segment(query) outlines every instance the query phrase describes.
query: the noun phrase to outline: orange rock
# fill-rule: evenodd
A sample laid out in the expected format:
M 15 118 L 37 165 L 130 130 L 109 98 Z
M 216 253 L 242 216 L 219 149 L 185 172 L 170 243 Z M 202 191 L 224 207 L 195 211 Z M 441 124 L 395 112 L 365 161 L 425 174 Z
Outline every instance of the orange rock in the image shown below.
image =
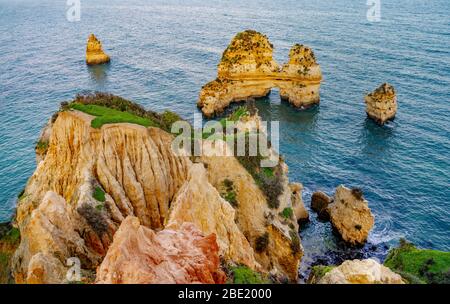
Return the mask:
M 114 241 L 101 265 L 97 270 L 97 276 L 96 283 L 117 284 L 153 284 L 157 283 L 168 284 L 205 283 L 209 284 L 225 282 L 226 276 L 220 268 L 219 251 L 215 234 L 211 234 L 205 237 L 192 223 L 185 223 L 177 230 L 166 229 L 158 232 L 141 225 L 138 218 L 129 216 L 122 223 L 114 237 Z
M 110 57 L 106 54 L 103 51 L 101 42 L 96 38 L 94 34 L 90 34 L 87 44 L 86 53 L 86 63 L 89 65 L 94 65 L 99 64 L 106 63 L 110 61 Z

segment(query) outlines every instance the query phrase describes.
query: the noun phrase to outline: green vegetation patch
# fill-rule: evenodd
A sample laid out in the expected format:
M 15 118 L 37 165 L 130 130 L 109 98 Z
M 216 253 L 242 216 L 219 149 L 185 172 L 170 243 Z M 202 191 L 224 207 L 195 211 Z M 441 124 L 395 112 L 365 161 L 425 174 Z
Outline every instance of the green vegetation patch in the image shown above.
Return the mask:
M 93 193 L 93 197 L 98 201 L 101 202 L 105 202 L 106 198 L 105 197 L 105 193 L 100 187 L 96 186 L 94 189 Z
M 236 284 L 266 284 L 270 283 L 269 280 L 265 279 L 260 273 L 256 272 L 245 266 L 238 266 L 236 267 L 232 267 L 231 269 L 233 277 L 233 283 Z
M 18 246 L 20 242 L 20 233 L 19 229 L 12 227 L 11 223 L 0 223 L 0 284 L 8 284 L 13 283 L 11 272 L 11 259 L 14 252 Z
M 94 105 L 87 105 L 76 103 L 74 103 L 70 105 L 71 110 L 72 109 L 78 110 L 94 116 L 96 116 L 96 118 L 92 120 L 91 125 L 94 128 L 101 128 L 104 124 L 121 123 L 131 123 L 141 125 L 147 127 L 159 127 L 159 125 L 150 119 L 137 116 L 133 114 L 128 112 L 124 112 L 109 108 L 104 106 Z
M 75 109 L 97 117 L 92 122 L 93 128 L 100 128 L 102 125 L 110 123 L 132 123 L 142 125 L 146 127 L 158 127 L 170 133 L 172 124 L 178 120 L 182 120 L 177 114 L 167 111 L 161 114 L 145 109 L 138 104 L 118 96 L 111 94 L 99 92 L 89 93 L 78 94 L 72 102 L 62 102 L 60 111 Z
M 44 152 L 48 149 L 49 143 L 47 142 L 42 141 L 38 141 L 36 144 L 36 150 L 42 151 Z
M 336 267 L 334 266 L 316 265 L 311 268 L 311 271 L 308 279 L 308 283 L 311 284 L 315 284 L 319 282 L 323 277 L 324 276 L 333 269 Z
M 286 219 L 291 219 L 293 216 L 293 209 L 289 207 L 285 208 L 281 213 L 281 216 L 285 218 Z
M 223 190 L 225 191 L 222 191 L 221 196 L 227 201 L 235 208 L 237 208 L 238 207 L 237 194 L 235 190 L 233 181 L 229 180 L 230 179 L 226 179 L 222 182 L 223 186 Z
M 423 282 L 431 284 L 450 284 L 450 252 L 444 252 L 435 250 L 423 249 L 418 249 L 412 244 L 403 239 L 402 239 L 398 248 L 391 249 L 388 256 L 385 261 L 384 265 L 403 276 L 407 280 L 411 283 L 419 283 Z

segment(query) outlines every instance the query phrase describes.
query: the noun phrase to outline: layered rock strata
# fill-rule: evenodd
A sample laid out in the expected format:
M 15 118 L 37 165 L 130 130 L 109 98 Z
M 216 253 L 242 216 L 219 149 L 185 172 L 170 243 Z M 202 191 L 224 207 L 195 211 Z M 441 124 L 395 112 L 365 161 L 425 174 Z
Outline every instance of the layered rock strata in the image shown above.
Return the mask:
M 94 34 L 91 34 L 88 39 L 86 50 L 86 63 L 89 65 L 94 65 L 106 63 L 110 61 L 110 57 L 108 55 L 104 53 L 101 42 L 98 40 Z
M 133 277 L 132 272 L 146 258 L 153 247 L 162 254 L 157 258 L 165 259 L 181 272 L 186 271 L 180 265 L 187 261 L 173 261 L 156 242 L 148 248 L 139 248 L 151 240 L 166 239 L 175 234 L 172 246 L 194 250 L 196 238 L 187 238 L 184 234 L 206 236 L 208 247 L 217 249 L 217 256 L 228 265 L 244 265 L 251 269 L 295 282 L 302 251 L 295 217 L 288 218 L 280 215 L 284 209 L 291 209 L 303 202 L 297 198 L 301 195 L 300 187 L 288 183 L 286 163 L 282 162 L 279 167 L 279 193 L 276 198 L 280 206 L 269 207 L 268 199 L 246 168 L 233 156 L 207 156 L 196 159 L 196 165 L 187 157 L 175 154 L 171 147 L 173 136 L 160 128 L 143 126 L 130 123 L 107 123 L 95 129 L 91 124 L 96 117 L 65 106 L 48 124 L 40 139 L 46 143 L 45 153 L 40 154 L 37 166 L 18 202 L 16 221 L 21 234 L 20 244 L 14 255 L 11 266 L 16 283 L 67 283 L 68 260 L 75 257 L 80 260 L 83 282 L 93 282 L 98 273 L 97 282 L 154 282 L 164 280 L 157 265 L 146 268 L 142 277 Z M 208 279 L 182 275 L 185 279 L 175 276 L 176 269 L 167 275 L 177 282 L 213 282 L 223 282 L 214 265 L 210 270 Z M 229 178 L 234 185 L 238 208 L 223 198 L 221 192 L 224 178 Z M 131 265 L 113 258 L 105 261 L 105 256 L 115 257 L 124 249 L 135 259 Z M 119 227 L 128 233 L 135 233 L 137 242 L 130 242 L 116 233 Z M 186 222 L 196 228 L 184 229 Z M 123 226 L 124 219 L 135 218 Z M 248 122 L 243 120 L 241 125 L 244 129 Z M 95 272 L 101 264 L 101 272 Z M 149 279 L 150 272 L 156 276 Z M 120 104 L 127 103 L 119 99 Z
M 273 60 L 273 46 L 266 36 L 251 30 L 247 30 L 236 35 L 224 52 L 218 67 L 218 75 L 217 79 L 203 86 L 199 97 L 198 106 L 205 116 L 212 116 L 223 111 L 230 103 L 268 95 L 273 87 L 279 88 L 281 97 L 296 107 L 303 108 L 319 103 L 319 90 L 322 77 L 320 67 L 317 63 L 313 52 L 310 48 L 299 44 L 294 45 L 290 51 L 288 63 L 281 66 Z
M 180 284 L 203 283 L 212 284 L 225 282 L 226 278 L 225 274 L 220 268 L 219 250 L 214 233 L 205 237 L 192 223 L 183 223 L 177 230 L 165 229 L 158 232 L 141 225 L 138 218 L 129 216 L 123 221 L 106 256 L 97 271 L 96 283 L 117 284 Z
M 394 87 L 386 83 L 384 83 L 374 91 L 365 96 L 366 112 L 369 118 L 373 119 L 373 120 L 382 125 L 387 121 L 392 119 L 395 117 L 397 110 L 397 102 L 396 93 Z
M 83 269 L 94 269 L 98 266 L 112 241 L 112 237 L 124 218 L 130 215 L 137 216 L 145 226 L 156 229 L 163 228 L 163 224 L 168 215 L 169 205 L 178 190 L 186 179 L 190 162 L 188 158 L 176 156 L 172 153 L 171 144 L 172 136 L 158 128 L 147 128 L 133 124 L 108 124 L 97 130 L 91 127 L 91 122 L 94 117 L 78 111 L 62 111 L 52 125 L 52 129 L 47 151 L 43 160 L 38 163 L 36 170 L 28 182 L 24 193 L 17 206 L 17 221 L 22 237 L 21 243 L 15 255 L 13 266 L 16 282 L 26 282 L 30 262 L 34 255 L 44 252 L 48 255 L 57 257 L 64 266 L 68 257 L 80 257 Z M 102 198 L 94 198 L 94 192 L 104 193 Z

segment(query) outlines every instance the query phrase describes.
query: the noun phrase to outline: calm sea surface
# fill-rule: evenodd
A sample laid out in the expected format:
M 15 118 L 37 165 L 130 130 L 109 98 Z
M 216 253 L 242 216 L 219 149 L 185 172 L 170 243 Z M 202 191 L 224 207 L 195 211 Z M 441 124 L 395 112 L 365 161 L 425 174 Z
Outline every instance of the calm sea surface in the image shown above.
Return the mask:
M 264 120 L 280 120 L 280 147 L 290 168 L 290 179 L 305 184 L 304 199 L 308 208 L 312 191 L 320 189 L 331 194 L 339 184 L 361 187 L 376 217 L 376 223 L 367 246 L 356 253 L 383 258 L 388 246 L 395 244 L 400 237 L 406 237 L 420 246 L 450 251 L 450 74 L 450 2 L 446 0 L 421 1 L 417 0 L 381 0 L 381 22 L 371 23 L 366 20 L 367 5 L 365 0 L 315 1 L 141 1 L 81 0 L 81 21 L 69 23 L 66 18 L 66 1 L 30 1 L 0 0 L 0 116 L 2 120 L 0 131 L 0 220 L 7 220 L 13 211 L 16 197 L 35 168 L 34 144 L 42 126 L 63 100 L 69 100 L 78 92 L 85 90 L 108 91 L 133 100 L 153 110 L 172 109 L 190 120 L 197 110 L 195 105 L 200 87 L 216 76 L 216 66 L 224 50 L 235 33 L 250 28 L 266 33 L 275 47 L 275 57 L 280 63 L 287 60 L 289 48 L 295 43 L 307 44 L 313 48 L 323 71 L 324 79 L 321 90 L 321 103 L 319 107 L 302 112 L 280 102 L 277 91 L 257 102 Z M 363 96 L 385 81 L 394 85 L 398 91 L 399 111 L 395 121 L 382 128 L 365 119 Z M 321 259 L 326 260 L 345 249 L 335 240 L 329 224 L 318 222 L 312 212 L 312 220 L 301 233 L 305 254 L 304 267 Z M 85 42 L 92 31 L 98 36 L 112 60 L 111 65 L 88 68 L 84 62 Z

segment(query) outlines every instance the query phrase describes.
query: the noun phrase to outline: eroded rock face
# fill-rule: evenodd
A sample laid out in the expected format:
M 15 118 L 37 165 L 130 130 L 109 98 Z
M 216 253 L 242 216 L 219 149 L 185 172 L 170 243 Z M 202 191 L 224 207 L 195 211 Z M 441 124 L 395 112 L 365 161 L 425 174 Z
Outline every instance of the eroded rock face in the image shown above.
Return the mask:
M 342 185 L 336 189 L 333 202 L 328 207 L 328 211 L 330 215 L 330 219 L 333 226 L 341 236 L 343 240 L 353 245 L 359 245 L 365 242 L 374 224 L 374 218 L 368 205 L 368 202 L 364 199 L 361 191 L 357 189 L 349 189 Z
M 178 230 L 165 229 L 158 232 L 141 225 L 138 218 L 129 216 L 124 220 L 114 237 L 114 241 L 101 265 L 98 269 L 96 283 L 117 284 L 172 284 L 205 283 L 209 284 L 224 283 L 226 279 L 225 275 L 220 268 L 219 249 L 216 241 L 216 237 L 213 233 L 205 237 L 192 223 L 186 223 L 180 226 Z
M 401 276 L 393 272 L 388 268 L 380 264 L 376 261 L 372 259 L 368 259 L 364 260 L 359 260 L 345 261 L 344 263 L 328 272 L 319 280 L 318 284 L 405 284 Z
M 368 116 L 375 121 L 380 124 L 384 124 L 385 122 L 394 118 L 396 114 L 397 110 L 397 102 L 396 93 L 394 87 L 386 83 L 384 83 L 373 92 L 368 94 L 365 98 L 366 107 L 366 111 Z
M 80 257 L 82 269 L 94 270 L 100 263 L 112 241 L 112 237 L 123 219 L 129 215 L 137 216 L 143 224 L 151 228 L 161 228 L 168 215 L 169 205 L 178 190 L 186 179 L 190 161 L 184 157 L 175 156 L 171 150 L 171 135 L 157 128 L 147 128 L 132 124 L 108 124 L 97 130 L 91 127 L 92 116 L 76 111 L 65 111 L 60 113 L 53 124 L 47 151 L 45 156 L 28 182 L 24 194 L 18 203 L 16 220 L 22 236 L 21 244 L 15 254 L 13 266 L 14 276 L 17 282 L 26 282 L 29 271 L 29 264 L 35 253 L 44 252 L 48 256 L 55 256 L 64 266 L 68 257 Z M 96 190 L 104 193 L 104 201 L 98 201 L 93 195 Z
M 64 110 L 59 113 L 46 128 L 48 146 L 18 203 L 16 221 L 21 233 L 21 242 L 14 256 L 12 268 L 17 283 L 66 283 L 67 259 L 75 257 L 80 259 L 84 282 L 93 282 L 97 268 L 101 264 L 105 272 L 98 282 L 147 282 L 149 273 L 157 273 L 149 282 L 187 281 L 222 282 L 221 275 L 214 276 L 212 268 L 204 270 L 212 276 L 175 276 L 186 271 L 182 260 L 172 261 L 172 273 L 170 278 L 162 276 L 162 270 L 156 266 L 149 269 L 141 276 L 133 276 L 132 272 L 141 267 L 138 260 L 148 258 L 148 251 L 140 252 L 137 243 L 126 243 L 124 236 L 117 246 L 112 245 L 120 225 L 126 218 L 136 217 L 139 224 L 128 223 L 127 231 L 134 231 L 138 239 L 146 244 L 147 230 L 164 231 L 161 236 L 164 240 L 169 233 L 181 236 L 173 244 L 186 242 L 184 225 L 187 221 L 196 228 L 188 229 L 191 234 L 213 235 L 218 257 L 230 264 L 243 264 L 256 271 L 270 273 L 277 278 L 296 281 L 298 267 L 303 252 L 297 232 L 298 226 L 294 216 L 287 218 L 280 215 L 285 208 L 299 209 L 295 214 L 302 214 L 301 189 L 300 184 L 289 184 L 286 164 L 282 161 L 280 168 L 278 207 L 269 207 L 268 199 L 245 168 L 232 156 L 204 156 L 195 160 L 201 163 L 193 164 L 187 157 L 175 155 L 171 148 L 173 136 L 158 128 L 146 127 L 128 123 L 106 124 L 99 128 L 91 127 L 93 116 L 74 110 Z M 103 259 L 111 252 L 111 258 L 124 248 L 131 248 L 136 254 L 133 264 L 116 263 L 110 259 L 102 264 Z M 237 206 L 232 205 L 222 197 L 220 190 L 226 177 L 230 179 L 236 192 Z M 255 117 L 240 121 L 240 128 L 245 130 L 251 126 L 250 121 Z M 208 248 L 214 248 L 211 240 L 207 237 Z M 123 271 L 123 275 L 111 275 Z
M 88 39 L 86 51 L 86 63 L 89 65 L 95 65 L 109 62 L 110 61 L 110 57 L 106 54 L 103 51 L 101 42 L 98 40 L 94 34 L 91 34 Z
M 172 204 L 170 214 L 166 228 L 169 229 L 179 229 L 183 223 L 188 222 L 194 223 L 204 234 L 214 233 L 217 237 L 217 242 L 219 246 L 221 256 L 228 262 L 245 265 L 254 270 L 261 271 L 261 266 L 256 261 L 254 255 L 254 251 L 245 237 L 239 229 L 235 222 L 235 210 L 230 204 L 221 197 L 219 193 L 209 182 L 203 164 L 194 164 L 190 169 L 188 181 L 182 186 Z
M 231 102 L 246 100 L 252 98 L 266 96 L 274 86 L 279 88 L 281 97 L 289 101 L 292 105 L 301 108 L 310 106 L 320 102 L 319 91 L 322 77 L 320 67 L 317 63 L 311 48 L 298 44 L 294 45 L 289 54 L 289 62 L 282 67 L 277 64 L 273 58 L 273 46 L 266 36 L 254 31 L 248 30 L 235 36 L 224 53 L 218 68 L 218 75 L 217 79 L 205 85 L 201 90 L 198 104 L 205 116 L 212 116 L 223 111 Z
M 236 194 L 237 205 L 235 219 L 236 223 L 254 250 L 256 260 L 267 272 L 286 277 L 293 282 L 297 281 L 299 264 L 303 254 L 303 250 L 298 235 L 298 226 L 295 220 L 287 221 L 278 214 L 286 207 L 292 207 L 292 193 L 286 177 L 282 186 L 283 190 L 279 200 L 281 205 L 276 209 L 269 208 L 266 198 L 252 177 L 236 158 L 232 157 L 203 156 L 200 161 L 205 164 L 207 168 L 209 182 L 218 190 L 226 179 L 232 181 Z

